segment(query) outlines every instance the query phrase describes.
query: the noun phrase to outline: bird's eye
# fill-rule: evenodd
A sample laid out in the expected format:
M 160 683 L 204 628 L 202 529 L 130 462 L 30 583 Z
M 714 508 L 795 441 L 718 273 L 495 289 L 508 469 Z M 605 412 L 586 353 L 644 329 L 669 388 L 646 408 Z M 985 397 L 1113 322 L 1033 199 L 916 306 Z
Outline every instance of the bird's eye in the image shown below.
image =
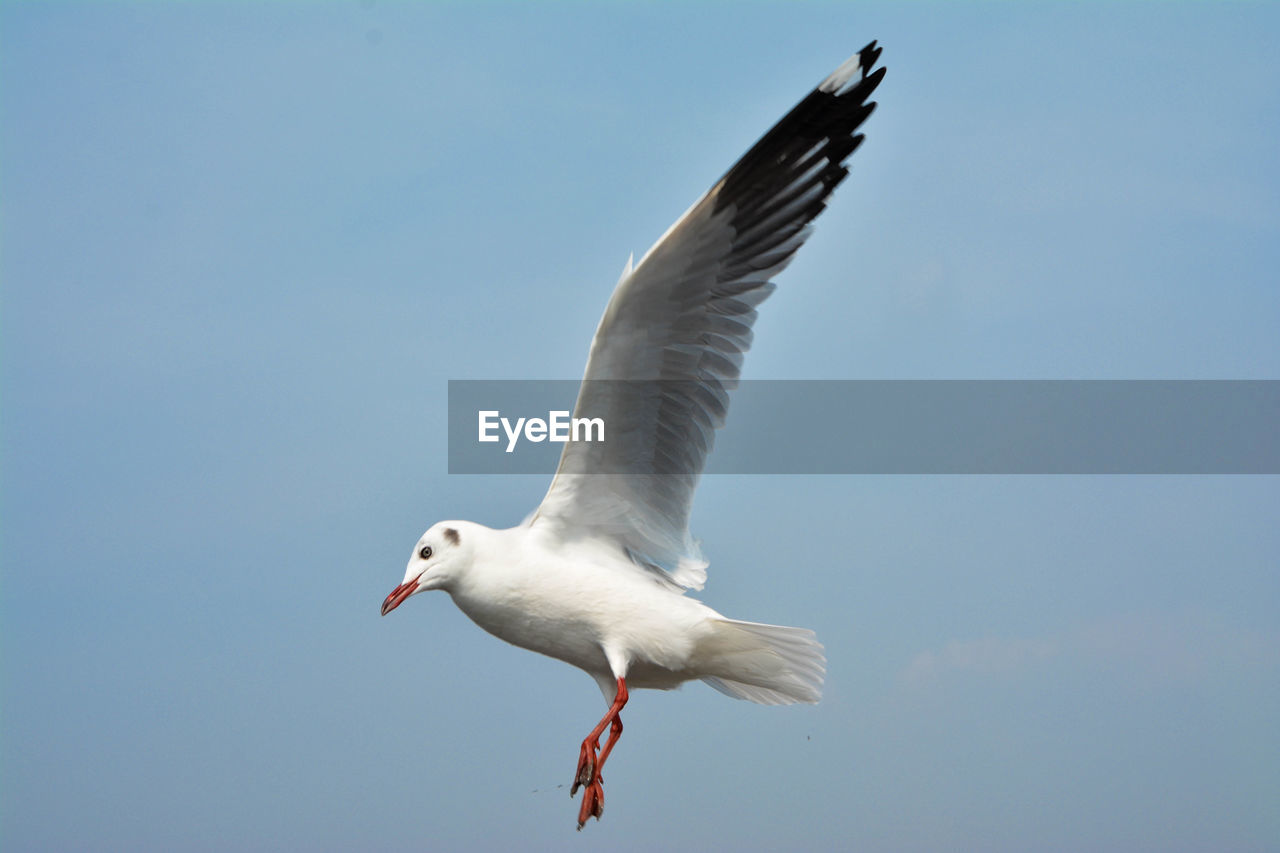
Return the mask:
M 432 549 L 429 545 L 424 545 L 419 552 L 420 559 L 427 560 L 431 558 L 433 552 Z

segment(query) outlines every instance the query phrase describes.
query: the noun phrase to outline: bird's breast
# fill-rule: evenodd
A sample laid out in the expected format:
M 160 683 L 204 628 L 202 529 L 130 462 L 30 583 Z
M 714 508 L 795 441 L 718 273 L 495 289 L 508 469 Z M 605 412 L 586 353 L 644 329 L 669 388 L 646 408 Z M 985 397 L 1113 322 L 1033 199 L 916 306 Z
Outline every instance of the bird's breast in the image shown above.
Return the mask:
M 509 577 L 502 583 L 454 590 L 454 602 L 470 619 L 487 632 L 511 644 L 559 659 L 590 672 L 608 672 L 608 665 L 602 649 L 598 614 L 586 599 L 571 589 L 549 588 L 544 584 L 514 581 Z

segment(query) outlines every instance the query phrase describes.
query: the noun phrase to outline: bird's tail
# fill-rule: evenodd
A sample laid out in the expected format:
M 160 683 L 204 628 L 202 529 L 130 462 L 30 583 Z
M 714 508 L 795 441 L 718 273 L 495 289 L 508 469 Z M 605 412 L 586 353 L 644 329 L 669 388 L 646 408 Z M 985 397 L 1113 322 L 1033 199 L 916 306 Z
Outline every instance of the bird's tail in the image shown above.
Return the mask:
M 816 703 L 821 698 L 825 669 L 823 648 L 812 631 L 806 629 L 762 624 L 720 618 L 711 620 L 712 634 L 699 643 L 696 654 L 700 659 L 700 670 L 711 674 L 701 679 L 715 689 L 730 696 L 763 704 Z

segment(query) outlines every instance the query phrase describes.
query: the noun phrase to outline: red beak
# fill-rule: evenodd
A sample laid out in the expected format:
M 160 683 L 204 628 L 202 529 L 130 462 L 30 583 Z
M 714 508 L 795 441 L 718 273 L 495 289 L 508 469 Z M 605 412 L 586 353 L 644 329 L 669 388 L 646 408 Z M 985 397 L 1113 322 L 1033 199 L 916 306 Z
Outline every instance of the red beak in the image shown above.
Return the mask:
M 412 594 L 419 586 L 418 580 L 414 579 L 398 586 L 390 593 L 384 601 L 380 613 L 384 616 L 397 607 Z

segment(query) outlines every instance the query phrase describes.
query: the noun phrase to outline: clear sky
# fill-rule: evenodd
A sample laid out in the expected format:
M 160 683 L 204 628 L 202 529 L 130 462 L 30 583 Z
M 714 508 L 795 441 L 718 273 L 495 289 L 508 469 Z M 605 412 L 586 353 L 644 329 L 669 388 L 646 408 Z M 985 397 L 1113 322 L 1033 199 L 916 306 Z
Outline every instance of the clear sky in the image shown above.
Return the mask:
M 419 596 L 384 620 L 377 615 L 422 530 L 444 517 L 514 525 L 540 500 L 547 478 L 446 475 L 446 381 L 451 378 L 574 378 L 616 277 L 777 118 L 854 50 L 876 37 L 889 71 L 851 174 L 761 315 L 747 378 L 1280 378 L 1280 6 L 1273 4 L 419 4 L 354 1 L 321 3 L 0 4 L 0 225 L 3 526 L 0 845 L 9 850 L 526 849 L 1243 850 L 1280 848 L 1280 485 L 1275 477 L 713 477 L 702 484 L 693 522 L 712 564 L 703 600 L 732 617 L 814 627 L 830 658 L 826 699 L 816 707 L 767 708 L 734 701 L 695 683 L 676 693 L 635 692 L 609 769 L 605 818 L 577 835 L 567 790 L 581 738 L 604 710 L 595 683 L 569 666 L 503 645 L 472 626 L 442 594 Z

